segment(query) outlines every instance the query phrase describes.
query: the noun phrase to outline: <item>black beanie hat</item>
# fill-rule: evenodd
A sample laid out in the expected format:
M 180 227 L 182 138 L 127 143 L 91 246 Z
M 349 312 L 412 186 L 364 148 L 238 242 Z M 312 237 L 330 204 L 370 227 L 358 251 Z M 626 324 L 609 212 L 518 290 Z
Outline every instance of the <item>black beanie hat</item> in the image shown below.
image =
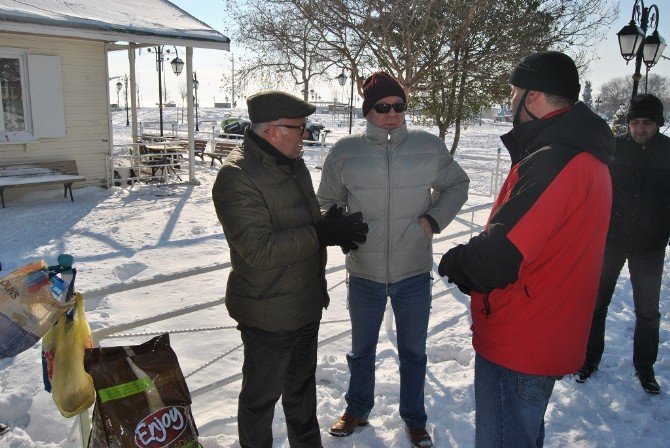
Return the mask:
M 664 122 L 663 105 L 659 98 L 651 94 L 641 94 L 636 96 L 631 100 L 626 117 L 626 122 L 630 122 L 631 119 L 638 118 L 646 118 L 655 121 L 659 126 L 663 126 Z
M 363 95 L 364 99 L 362 107 L 363 114 L 365 117 L 373 105 L 383 98 L 391 96 L 397 96 L 401 98 L 406 102 L 406 96 L 404 90 L 400 84 L 388 74 L 380 71 L 374 73 L 366 79 L 363 85 Z
M 580 89 L 579 76 L 575 63 L 571 58 L 563 53 L 555 51 L 544 51 L 529 55 L 519 63 L 511 73 L 508 83 L 519 88 L 537 91 L 560 96 L 577 101 Z

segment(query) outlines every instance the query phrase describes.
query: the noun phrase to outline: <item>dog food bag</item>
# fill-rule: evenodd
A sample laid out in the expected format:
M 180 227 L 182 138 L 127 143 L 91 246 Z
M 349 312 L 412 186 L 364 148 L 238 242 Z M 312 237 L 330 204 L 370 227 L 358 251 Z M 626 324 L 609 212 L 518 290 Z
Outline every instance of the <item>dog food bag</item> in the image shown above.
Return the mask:
M 198 432 L 191 411 L 191 398 L 176 355 L 169 345 L 169 334 L 163 334 L 140 345 L 132 346 L 96 348 L 86 350 L 84 362 L 87 372 L 92 376 L 97 396 L 93 414 L 92 429 L 88 448 L 201 448 L 198 439 Z

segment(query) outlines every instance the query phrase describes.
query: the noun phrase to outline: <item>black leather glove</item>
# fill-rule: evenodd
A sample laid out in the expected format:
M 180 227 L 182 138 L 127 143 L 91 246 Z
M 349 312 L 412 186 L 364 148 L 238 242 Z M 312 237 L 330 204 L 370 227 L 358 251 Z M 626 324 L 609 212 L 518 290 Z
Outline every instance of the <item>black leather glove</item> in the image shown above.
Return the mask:
M 332 246 L 336 245 L 341 246 L 343 250 L 355 250 L 359 247 L 358 243 L 362 243 L 366 241 L 366 235 L 368 231 L 368 225 L 362 219 L 362 213 L 358 212 L 348 215 L 344 215 L 342 209 L 333 205 L 319 222 L 314 225 L 319 243 L 321 247 Z

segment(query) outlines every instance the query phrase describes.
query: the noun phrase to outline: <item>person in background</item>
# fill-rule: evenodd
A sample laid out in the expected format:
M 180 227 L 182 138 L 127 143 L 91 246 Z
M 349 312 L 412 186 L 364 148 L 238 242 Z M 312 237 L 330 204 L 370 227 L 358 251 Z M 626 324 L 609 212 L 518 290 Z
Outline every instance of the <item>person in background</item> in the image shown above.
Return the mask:
M 316 110 L 314 106 L 286 93 L 266 90 L 247 98 L 251 126 L 245 133 L 242 145 L 231 151 L 221 168 L 212 190 L 214 205 L 230 249 L 231 270 L 228 279 L 225 301 L 230 316 L 237 321 L 244 348 L 243 377 L 238 406 L 238 426 L 240 446 L 246 448 L 272 448 L 272 422 L 275 405 L 281 395 L 286 421 L 290 447 L 315 448 L 322 446 L 316 412 L 316 389 L 315 376 L 319 325 L 323 310 L 329 303 L 325 278 L 326 246 L 338 245 L 352 249 L 365 240 L 367 229 L 360 213 L 347 216 L 334 209 L 322 217 L 309 173 L 302 158 L 302 142 L 305 135 L 306 118 Z
M 432 236 L 445 228 L 455 216 L 467 199 L 469 177 L 452 158 L 443 141 L 436 136 L 424 131 L 408 130 L 405 118 L 408 98 L 400 84 L 387 73 L 377 72 L 368 77 L 363 86 L 363 113 L 368 123 L 364 134 L 345 137 L 335 144 L 325 160 L 318 196 L 323 211 L 335 206 L 343 207 L 350 212 L 362 212 L 369 225 L 368 241 L 357 251 L 347 253 L 346 266 L 349 275 L 348 302 L 352 328 L 352 347 L 347 356 L 350 373 L 350 382 L 345 398 L 347 406 L 343 414 L 330 428 L 330 434 L 337 437 L 349 436 L 357 427 L 367 425 L 374 402 L 376 348 L 388 296 L 391 300 L 397 329 L 400 367 L 400 413 L 413 446 L 426 448 L 432 446 L 432 440 L 426 429 L 427 418 L 424 403 L 424 387 L 427 361 L 426 352 L 427 329 L 431 304 Z
M 442 258 L 437 271 L 470 296 L 475 364 L 476 447 L 542 447 L 544 440 L 544 416 L 556 379 L 573 372 L 583 363 L 605 247 L 605 241 L 611 208 L 612 187 L 607 163 L 614 149 L 614 137 L 606 123 L 578 99 L 580 88 L 578 72 L 573 60 L 564 53 L 550 51 L 531 54 L 516 66 L 509 79 L 512 89 L 513 129 L 501 138 L 511 157 L 512 167 L 494 203 L 484 231 L 470 240 L 451 249 Z
M 659 128 L 664 124 L 663 103 L 657 98 L 649 93 L 632 98 L 627 114 L 628 132 L 617 136 L 615 154 L 609 166 L 613 185 L 613 205 L 605 252 L 605 256 L 587 350 L 586 360 L 577 373 L 576 382 L 583 383 L 597 370 L 603 354 L 606 317 L 616 284 L 624 263 L 628 262 L 636 320 L 634 333 L 633 364 L 641 386 L 649 394 L 660 394 L 660 387 L 655 377 L 654 366 L 658 354 L 660 320 L 659 301 L 666 246 L 670 237 L 670 138 L 659 133 Z

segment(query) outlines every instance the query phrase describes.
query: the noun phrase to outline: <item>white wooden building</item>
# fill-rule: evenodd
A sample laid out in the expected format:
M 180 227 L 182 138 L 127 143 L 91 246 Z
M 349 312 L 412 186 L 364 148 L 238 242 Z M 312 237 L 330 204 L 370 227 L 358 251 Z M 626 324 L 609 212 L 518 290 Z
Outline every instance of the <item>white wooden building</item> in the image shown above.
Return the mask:
M 109 106 L 110 102 L 108 59 L 108 51 L 126 51 L 129 57 L 130 73 L 129 96 L 132 114 L 133 136 L 137 136 L 135 72 L 135 56 L 139 48 L 163 45 L 173 45 L 185 48 L 185 70 L 187 77 L 190 153 L 193 158 L 193 109 L 192 56 L 194 47 L 229 50 L 230 41 L 227 37 L 165 0 L 15 0 L 5 0 L 0 3 L 0 110 L 4 116 L 0 123 L 0 164 L 44 161 L 75 160 L 80 174 L 86 177 L 88 185 L 108 185 L 107 157 L 111 150 L 112 134 Z M 7 190 L 6 197 L 11 198 L 13 191 Z

